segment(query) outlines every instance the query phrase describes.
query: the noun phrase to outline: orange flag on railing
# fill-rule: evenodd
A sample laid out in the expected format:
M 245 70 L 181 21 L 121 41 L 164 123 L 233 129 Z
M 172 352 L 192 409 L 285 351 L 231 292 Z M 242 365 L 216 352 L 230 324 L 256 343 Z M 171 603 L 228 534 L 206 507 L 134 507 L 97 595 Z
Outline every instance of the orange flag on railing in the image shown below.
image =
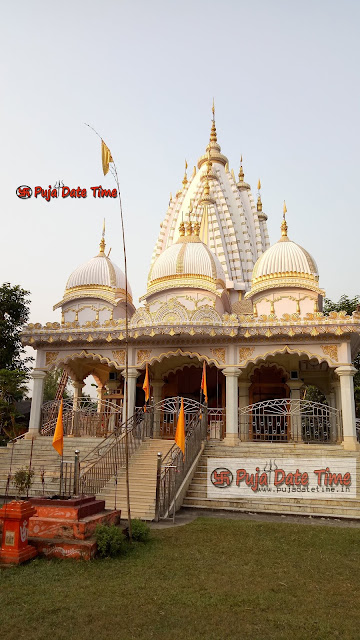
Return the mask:
M 206 376 L 206 365 L 204 360 L 203 364 L 203 368 L 201 384 L 201 391 L 203 395 L 204 402 L 207 404 L 208 402 L 207 385 Z
M 148 364 L 146 364 L 146 372 L 144 381 L 143 385 L 143 389 L 145 393 L 145 403 L 144 410 L 146 413 L 146 407 L 150 397 L 150 385 L 148 368 Z
M 183 454 L 183 460 L 185 460 L 185 418 L 183 398 L 181 398 L 181 406 L 178 418 L 175 436 L 175 442 L 180 449 L 182 450 Z
M 61 399 L 58 415 L 56 426 L 52 443 L 52 445 L 59 455 L 63 456 L 63 399 Z

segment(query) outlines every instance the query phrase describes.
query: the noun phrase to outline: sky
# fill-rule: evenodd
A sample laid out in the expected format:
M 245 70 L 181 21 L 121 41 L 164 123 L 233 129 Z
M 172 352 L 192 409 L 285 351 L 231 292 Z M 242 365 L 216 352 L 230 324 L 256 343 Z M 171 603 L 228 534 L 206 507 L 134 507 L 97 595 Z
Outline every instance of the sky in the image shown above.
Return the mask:
M 117 201 L 93 198 L 90 187 L 114 188 L 112 176 L 102 174 L 99 138 L 83 123 L 90 123 L 108 143 L 118 168 L 125 221 L 129 279 L 136 305 L 144 293 L 153 248 L 170 198 L 181 186 L 185 157 L 191 170 L 208 143 L 211 120 L 211 104 L 215 97 L 218 142 L 237 175 L 241 153 L 246 178 L 255 194 L 257 182 L 261 177 L 263 209 L 267 214 L 271 244 L 279 239 L 283 200 L 287 202 L 289 237 L 312 253 L 319 267 L 320 285 L 331 299 L 359 294 L 359 239 L 358 169 L 360 84 L 358 80 L 360 3 L 356 0 L 279 0 L 151 0 L 122 0 L 43 2 L 22 0 L 3 3 L 0 30 L 1 100 L 1 186 L 2 232 L 0 236 L 0 281 L 19 285 L 31 292 L 31 322 L 59 321 L 61 312 L 51 309 L 62 297 L 68 276 L 76 267 L 97 253 L 103 222 L 106 217 L 106 240 L 113 261 L 123 268 L 121 228 Z M 72 188 L 80 186 L 89 190 L 87 199 L 21 200 L 15 194 L 19 185 L 48 187 L 60 180 Z

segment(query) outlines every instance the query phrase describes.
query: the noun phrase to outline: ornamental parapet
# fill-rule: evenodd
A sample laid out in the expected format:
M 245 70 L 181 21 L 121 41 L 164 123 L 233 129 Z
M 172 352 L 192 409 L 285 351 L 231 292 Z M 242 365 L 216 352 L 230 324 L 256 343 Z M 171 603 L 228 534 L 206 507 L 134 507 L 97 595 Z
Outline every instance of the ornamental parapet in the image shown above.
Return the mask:
M 360 334 L 360 313 L 356 312 L 350 317 L 344 312 L 333 312 L 326 316 L 321 313 L 308 314 L 303 318 L 298 314 L 285 314 L 279 319 L 273 314 L 256 317 L 248 315 L 225 314 L 215 317 L 213 314 L 198 320 L 189 320 L 174 313 L 170 321 L 160 322 L 147 313 L 147 321 L 138 316 L 136 323 L 131 320 L 129 328 L 129 339 L 134 340 L 140 337 L 187 335 L 194 336 L 222 336 L 232 338 L 238 337 L 246 340 L 257 337 L 265 339 L 295 339 L 302 338 L 311 339 L 331 337 L 342 337 Z M 81 327 L 77 321 L 62 324 L 47 322 L 44 326 L 39 323 L 26 325 L 22 333 L 22 344 L 33 346 L 45 343 L 56 343 L 113 342 L 125 340 L 125 319 L 117 320 L 106 320 L 102 325 L 97 321 L 88 321 Z

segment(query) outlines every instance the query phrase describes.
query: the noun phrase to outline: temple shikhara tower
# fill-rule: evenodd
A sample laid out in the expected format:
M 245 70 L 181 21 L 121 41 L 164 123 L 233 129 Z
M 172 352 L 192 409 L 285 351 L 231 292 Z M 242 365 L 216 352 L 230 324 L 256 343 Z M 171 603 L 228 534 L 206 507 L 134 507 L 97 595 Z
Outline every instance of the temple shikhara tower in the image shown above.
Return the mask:
M 115 463 L 120 470 L 124 429 L 131 435 L 132 485 L 142 497 L 135 511 L 142 518 L 166 516 L 175 505 L 245 509 L 288 511 L 297 503 L 300 511 L 317 514 L 344 513 L 344 505 L 360 515 L 356 494 L 356 460 L 358 456 L 352 362 L 360 348 L 360 312 L 323 314 L 324 293 L 315 260 L 293 237 L 285 205 L 272 215 L 279 218 L 279 236 L 270 244 L 259 180 L 255 196 L 245 178 L 242 158 L 235 175 L 218 142 L 214 107 L 209 141 L 192 172 L 186 166 L 181 188 L 170 200 L 151 258 L 146 288 L 138 304 L 132 298 L 130 273 L 126 300 L 124 272 L 107 256 L 104 230 L 98 253 L 68 276 L 62 300 L 55 304 L 56 321 L 28 325 L 23 332 L 23 343 L 37 349 L 30 428 L 23 445 L 34 435 L 37 441 L 52 440 L 61 393 L 68 378 L 73 382 L 73 398 L 64 402 L 64 427 L 67 435 L 90 445 L 80 471 L 83 489 L 103 496 L 113 506 Z M 56 367 L 65 371 L 56 401 L 42 405 L 44 376 Z M 184 463 L 173 441 L 182 397 L 185 407 L 187 450 Z M 160 503 L 155 504 L 156 458 L 158 450 L 162 455 Z M 97 398 L 82 400 L 82 390 L 90 374 L 97 385 Z M 141 471 L 142 451 L 153 451 L 154 466 L 144 475 Z M 253 490 L 241 472 L 255 473 L 262 474 L 262 485 Z M 308 491 L 295 482 L 296 469 L 308 474 Z M 147 367 L 150 381 L 150 399 L 146 411 L 143 384 Z M 125 320 L 126 304 L 129 316 L 127 380 L 125 374 L 126 341 Z M 319 401 L 310 400 L 309 386 L 317 388 Z M 206 379 L 206 399 L 201 391 L 203 375 Z M 170 478 L 172 467 L 179 466 L 175 480 Z M 337 481 L 328 482 L 326 474 L 337 474 Z M 313 469 L 325 468 L 320 480 Z M 128 392 L 128 407 L 124 401 L 126 384 Z M 261 486 L 269 489 L 266 495 L 259 493 Z

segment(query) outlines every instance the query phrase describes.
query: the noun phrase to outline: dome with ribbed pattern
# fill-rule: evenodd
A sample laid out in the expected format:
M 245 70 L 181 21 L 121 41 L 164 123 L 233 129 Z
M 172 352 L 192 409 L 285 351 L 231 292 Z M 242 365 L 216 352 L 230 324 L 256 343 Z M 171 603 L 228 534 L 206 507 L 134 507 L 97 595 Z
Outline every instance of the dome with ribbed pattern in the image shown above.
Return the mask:
M 75 287 L 93 285 L 110 287 L 116 289 L 125 289 L 125 277 L 121 269 L 108 258 L 104 255 L 99 254 L 80 266 L 76 268 L 69 278 L 66 285 L 66 291 Z M 132 291 L 128 287 L 130 295 Z
M 121 269 L 105 255 L 105 242 L 102 238 L 99 254 L 95 256 L 75 269 L 67 280 L 63 300 L 53 307 L 55 309 L 63 305 L 67 301 L 85 298 L 97 299 L 108 301 L 115 304 L 124 297 L 125 300 L 125 276 Z M 132 303 L 132 292 L 128 282 L 128 300 Z
M 225 273 L 218 259 L 200 239 L 198 235 L 193 234 L 180 237 L 177 242 L 163 251 L 153 265 L 149 274 L 147 295 L 170 288 L 195 288 L 213 291 L 225 288 Z
M 276 287 L 288 285 L 293 286 L 308 287 L 313 288 L 318 282 L 319 278 L 317 266 L 315 261 L 309 253 L 302 247 L 289 239 L 287 235 L 287 226 L 285 221 L 282 226 L 282 236 L 278 242 L 273 245 L 262 254 L 255 264 L 253 271 L 251 292 Z

